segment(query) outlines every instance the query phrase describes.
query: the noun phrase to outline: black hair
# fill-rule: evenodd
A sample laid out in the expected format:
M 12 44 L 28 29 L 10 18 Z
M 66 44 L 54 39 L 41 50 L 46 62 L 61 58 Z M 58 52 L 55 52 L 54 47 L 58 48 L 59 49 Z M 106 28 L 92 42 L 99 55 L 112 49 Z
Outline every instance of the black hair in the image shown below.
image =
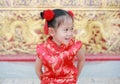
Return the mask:
M 73 19 L 68 13 L 67 11 L 60 9 L 54 9 L 53 11 L 55 15 L 53 19 L 49 21 L 47 21 L 48 25 L 48 27 L 50 27 L 55 28 L 60 26 L 58 25 L 62 25 L 60 24 L 64 21 L 64 17 L 62 19 L 61 16 L 66 16 L 67 16 L 71 18 L 72 19 Z M 44 11 L 40 13 L 41 18 L 44 19 L 43 17 Z M 60 18 L 59 19 L 59 17 L 60 17 Z

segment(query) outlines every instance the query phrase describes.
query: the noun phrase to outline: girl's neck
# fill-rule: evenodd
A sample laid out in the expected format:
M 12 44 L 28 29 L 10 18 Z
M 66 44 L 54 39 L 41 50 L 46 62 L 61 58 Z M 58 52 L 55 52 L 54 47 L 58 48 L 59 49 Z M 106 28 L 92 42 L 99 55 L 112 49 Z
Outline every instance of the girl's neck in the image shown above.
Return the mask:
M 57 42 L 53 37 L 52 40 L 54 42 L 59 46 L 62 45 L 58 42 Z

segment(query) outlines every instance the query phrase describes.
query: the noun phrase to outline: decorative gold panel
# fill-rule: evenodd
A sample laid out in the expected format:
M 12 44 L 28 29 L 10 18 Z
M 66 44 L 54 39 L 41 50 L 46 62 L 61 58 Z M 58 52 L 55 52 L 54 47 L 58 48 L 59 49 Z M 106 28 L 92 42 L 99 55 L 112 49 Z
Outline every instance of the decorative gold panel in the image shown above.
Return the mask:
M 45 9 L 51 8 L 52 9 L 57 8 L 61 8 L 67 10 L 72 10 L 75 14 L 75 26 L 76 34 L 75 36 L 77 40 L 81 40 L 82 41 L 87 52 L 88 53 L 96 54 L 100 53 L 107 54 L 120 54 L 120 37 L 119 39 L 120 33 L 120 0 L 0 0 L 0 55 L 15 54 L 35 54 L 36 52 L 35 53 L 36 44 L 39 43 L 43 42 L 46 38 L 46 37 L 43 32 L 43 29 L 44 21 L 40 19 L 39 12 Z

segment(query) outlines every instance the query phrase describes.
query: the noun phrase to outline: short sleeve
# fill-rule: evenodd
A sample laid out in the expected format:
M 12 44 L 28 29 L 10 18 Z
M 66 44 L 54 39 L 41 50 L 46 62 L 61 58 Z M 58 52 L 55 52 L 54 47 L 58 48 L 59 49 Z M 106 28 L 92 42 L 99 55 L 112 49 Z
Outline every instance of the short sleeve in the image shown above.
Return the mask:
M 78 41 L 75 43 L 75 47 L 79 50 L 82 46 L 82 42 L 81 41 Z
M 82 42 L 80 41 L 76 41 L 70 48 L 68 51 L 71 56 L 74 55 L 76 55 L 78 51 L 79 51 L 82 46 Z

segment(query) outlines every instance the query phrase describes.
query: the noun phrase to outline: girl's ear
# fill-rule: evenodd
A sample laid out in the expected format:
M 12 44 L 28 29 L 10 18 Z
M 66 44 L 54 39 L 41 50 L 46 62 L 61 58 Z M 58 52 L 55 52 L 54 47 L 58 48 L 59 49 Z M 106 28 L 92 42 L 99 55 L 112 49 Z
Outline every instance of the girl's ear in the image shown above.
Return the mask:
M 54 36 L 55 34 L 55 29 L 50 27 L 48 28 L 49 30 L 49 34 L 50 36 Z

